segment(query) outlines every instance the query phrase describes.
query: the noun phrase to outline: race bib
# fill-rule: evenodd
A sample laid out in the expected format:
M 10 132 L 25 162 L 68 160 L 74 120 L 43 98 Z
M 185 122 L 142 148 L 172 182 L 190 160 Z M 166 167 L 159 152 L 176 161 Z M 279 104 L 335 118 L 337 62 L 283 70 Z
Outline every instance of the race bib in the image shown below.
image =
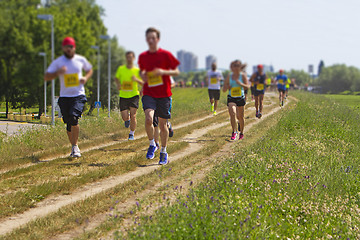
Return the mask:
M 76 87 L 80 85 L 79 81 L 79 77 L 78 73 L 74 73 L 72 74 L 65 74 L 64 77 L 64 84 L 66 88 L 71 87 Z
M 242 96 L 241 93 L 241 87 L 235 87 L 231 88 L 231 96 L 234 97 L 238 97 Z
M 251 82 L 251 87 L 254 87 L 254 82 Z
M 153 87 L 161 85 L 163 85 L 163 81 L 162 76 L 153 76 L 155 75 L 151 72 L 149 72 L 148 75 L 148 85 L 149 87 Z
M 122 83 L 122 87 L 121 90 L 126 91 L 132 91 L 133 89 L 133 83 L 130 81 L 125 81 Z
M 257 84 L 257 90 L 260 91 L 264 90 L 264 84 Z
M 281 80 L 279 80 L 279 84 L 284 84 L 284 82 L 281 78 Z
M 216 77 L 212 77 L 211 79 L 210 77 L 210 84 L 217 84 L 218 83 L 218 79 Z

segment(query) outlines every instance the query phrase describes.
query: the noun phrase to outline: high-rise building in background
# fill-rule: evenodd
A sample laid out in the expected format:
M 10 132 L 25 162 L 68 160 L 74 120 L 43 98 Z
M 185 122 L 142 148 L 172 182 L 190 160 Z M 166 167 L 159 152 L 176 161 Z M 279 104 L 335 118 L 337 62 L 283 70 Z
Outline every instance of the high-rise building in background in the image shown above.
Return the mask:
M 208 70 L 212 69 L 211 68 L 212 63 L 217 62 L 217 58 L 216 57 L 212 55 L 208 55 L 207 57 L 206 55 L 206 69 Z
M 181 50 L 177 52 L 177 57 L 180 62 L 179 68 L 180 72 L 186 72 L 195 71 L 198 67 L 198 57 L 195 55 L 193 53 L 182 50 Z

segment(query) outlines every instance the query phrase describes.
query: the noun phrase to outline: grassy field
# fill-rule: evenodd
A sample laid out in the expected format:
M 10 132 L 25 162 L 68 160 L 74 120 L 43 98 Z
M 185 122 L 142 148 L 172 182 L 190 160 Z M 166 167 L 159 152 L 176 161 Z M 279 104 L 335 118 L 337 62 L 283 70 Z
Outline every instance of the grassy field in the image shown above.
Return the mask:
M 152 216 L 143 216 L 137 223 L 137 229 L 128 233 L 127 237 L 131 239 L 258 239 L 327 239 L 335 238 L 360 239 L 360 195 L 359 173 L 360 159 L 360 133 L 358 126 L 360 119 L 360 113 L 343 103 L 331 103 L 323 96 L 297 93 L 299 101 L 296 107 L 284 114 L 276 126 L 264 133 L 262 138 L 248 148 L 238 149 L 236 154 L 208 176 L 205 182 L 185 196 L 180 196 L 173 205 L 161 208 Z
M 0 170 L 28 162 L 35 162 L 44 157 L 59 154 L 67 154 L 69 151 L 69 145 L 64 124 L 58 122 L 55 127 L 34 128 L 30 130 L 26 130 L 15 136 L 7 137 L 3 134 L 0 134 Z M 92 146 L 117 139 L 123 139 L 127 137 L 128 129 L 123 128 L 123 122 L 118 112 L 112 112 L 111 118 L 107 118 L 107 112 L 98 118 L 95 116 L 88 116 L 84 115 L 80 122 L 80 129 L 79 144 L 80 148 Z M 209 113 L 210 107 L 208 100 L 207 89 L 200 89 L 189 88 L 185 89 L 173 89 L 173 97 L 172 122 L 176 124 L 180 123 L 203 116 Z M 144 132 L 144 114 L 140 103 L 140 107 L 137 116 L 138 121 L 137 134 Z M 219 108 L 224 108 L 226 103 L 225 96 L 223 93 Z
M 360 110 L 360 95 L 324 95 L 328 98 L 338 103 L 340 103 L 344 105 L 346 105 L 353 108 L 358 109 Z

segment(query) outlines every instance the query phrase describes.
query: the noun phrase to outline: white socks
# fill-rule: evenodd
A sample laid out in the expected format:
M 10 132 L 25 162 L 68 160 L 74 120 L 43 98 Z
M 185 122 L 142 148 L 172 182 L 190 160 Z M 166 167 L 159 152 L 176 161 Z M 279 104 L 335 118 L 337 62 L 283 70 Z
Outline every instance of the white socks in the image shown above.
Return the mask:
M 161 147 L 161 153 L 166 153 L 166 147 Z
M 133 135 L 134 135 L 134 132 L 136 131 L 131 131 L 130 129 L 130 134 Z
M 151 140 L 150 141 L 150 146 L 156 146 L 155 140 L 153 139 Z

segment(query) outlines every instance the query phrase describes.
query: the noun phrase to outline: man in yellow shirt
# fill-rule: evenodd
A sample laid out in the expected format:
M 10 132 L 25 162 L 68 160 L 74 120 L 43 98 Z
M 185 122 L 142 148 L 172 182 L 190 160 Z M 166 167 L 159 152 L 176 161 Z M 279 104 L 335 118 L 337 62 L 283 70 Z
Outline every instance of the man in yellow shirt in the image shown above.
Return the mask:
M 139 97 L 140 93 L 138 88 L 138 84 L 143 85 L 139 72 L 139 68 L 135 67 L 133 63 L 135 59 L 135 53 L 129 50 L 126 54 L 126 64 L 119 67 L 116 72 L 115 81 L 119 90 L 120 102 L 119 104 L 122 118 L 124 122 L 126 128 L 130 127 L 130 131 L 128 140 L 134 140 L 134 134 L 137 122 L 136 119 L 136 114 L 139 104 Z

